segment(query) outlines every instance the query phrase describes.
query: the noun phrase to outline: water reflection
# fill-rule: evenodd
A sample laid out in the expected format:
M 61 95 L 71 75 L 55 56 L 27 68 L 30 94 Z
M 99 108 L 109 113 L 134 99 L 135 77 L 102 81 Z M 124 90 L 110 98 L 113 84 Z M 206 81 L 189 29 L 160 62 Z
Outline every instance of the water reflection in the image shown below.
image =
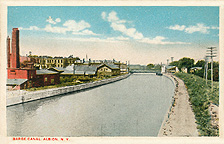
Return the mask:
M 75 93 L 60 97 L 54 97 L 32 102 L 27 103 L 10 107 L 7 107 L 7 126 L 8 136 L 85 136 L 157 136 L 157 135 L 165 114 L 169 106 L 174 91 L 174 87 L 171 81 L 165 77 L 158 76 L 150 74 L 135 74 L 124 80 L 78 93 Z

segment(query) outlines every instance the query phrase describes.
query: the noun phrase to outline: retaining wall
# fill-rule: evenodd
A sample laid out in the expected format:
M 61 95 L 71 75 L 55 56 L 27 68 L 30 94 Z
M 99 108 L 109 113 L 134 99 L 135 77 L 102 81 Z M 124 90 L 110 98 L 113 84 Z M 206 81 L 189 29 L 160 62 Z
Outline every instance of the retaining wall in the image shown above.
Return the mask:
M 82 84 L 78 85 L 62 87 L 49 89 L 35 91 L 29 92 L 13 93 L 7 92 L 6 106 L 10 106 L 23 103 L 41 99 L 59 95 L 67 94 L 68 93 L 75 92 L 87 89 L 96 87 L 114 82 L 124 79 L 130 76 L 132 74 L 128 74 L 120 76 L 114 78 L 106 79 L 98 81 L 87 83 Z

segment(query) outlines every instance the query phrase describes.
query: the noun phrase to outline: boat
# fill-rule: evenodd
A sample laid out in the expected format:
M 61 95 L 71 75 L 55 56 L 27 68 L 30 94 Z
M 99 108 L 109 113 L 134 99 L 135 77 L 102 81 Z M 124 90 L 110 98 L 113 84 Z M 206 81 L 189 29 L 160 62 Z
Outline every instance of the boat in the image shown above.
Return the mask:
M 156 72 L 156 75 L 160 76 L 164 75 L 160 72 Z

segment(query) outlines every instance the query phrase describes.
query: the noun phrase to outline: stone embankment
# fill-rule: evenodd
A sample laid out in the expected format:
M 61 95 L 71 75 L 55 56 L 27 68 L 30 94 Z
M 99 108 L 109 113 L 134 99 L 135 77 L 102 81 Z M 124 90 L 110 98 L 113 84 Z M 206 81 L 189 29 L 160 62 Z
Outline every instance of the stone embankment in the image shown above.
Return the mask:
M 189 96 L 187 90 L 183 81 L 177 77 L 176 77 L 171 74 L 164 74 L 173 81 L 175 85 L 176 86 L 172 103 L 165 117 L 158 134 L 159 137 L 169 136 L 170 137 L 194 137 L 198 136 L 197 126 L 195 122 L 196 122 L 194 114 L 192 110 L 191 105 L 189 101 Z
M 219 130 L 219 107 L 217 105 L 211 104 L 210 103 L 209 110 L 211 117 L 211 124 L 213 128 L 217 130 L 218 128 Z
M 6 106 L 10 106 L 23 103 L 41 99 L 59 95 L 61 95 L 69 93 L 76 92 L 100 86 L 114 82 L 124 79 L 130 76 L 130 74 L 126 74 L 126 75 L 119 76 L 114 78 L 106 79 L 98 81 L 87 83 L 82 84 L 78 85 L 70 86 L 55 88 L 42 90 L 29 92 L 27 91 L 19 91 L 13 92 L 8 91 L 7 93 Z

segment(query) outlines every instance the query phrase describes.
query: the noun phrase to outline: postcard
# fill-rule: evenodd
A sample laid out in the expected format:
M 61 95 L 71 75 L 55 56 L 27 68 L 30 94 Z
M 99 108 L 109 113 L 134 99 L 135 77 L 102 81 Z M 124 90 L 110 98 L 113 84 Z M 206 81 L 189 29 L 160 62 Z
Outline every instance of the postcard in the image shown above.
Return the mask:
M 1 31 L 1 83 L 1 134 L 5 143 L 103 143 L 113 142 L 122 143 L 128 142 L 137 143 L 179 143 L 184 140 L 188 143 L 194 142 L 203 143 L 221 143 L 223 134 L 222 120 L 223 112 L 222 85 L 223 73 L 223 44 L 222 40 L 223 30 L 223 11 L 222 2 L 211 1 L 205 2 L 193 1 L 189 2 L 179 1 L 173 2 L 169 1 L 165 2 L 160 1 L 124 2 L 89 1 L 85 2 L 76 1 L 38 2 L 31 1 L 27 2 L 3 1 L 1 19 L 2 24 Z

